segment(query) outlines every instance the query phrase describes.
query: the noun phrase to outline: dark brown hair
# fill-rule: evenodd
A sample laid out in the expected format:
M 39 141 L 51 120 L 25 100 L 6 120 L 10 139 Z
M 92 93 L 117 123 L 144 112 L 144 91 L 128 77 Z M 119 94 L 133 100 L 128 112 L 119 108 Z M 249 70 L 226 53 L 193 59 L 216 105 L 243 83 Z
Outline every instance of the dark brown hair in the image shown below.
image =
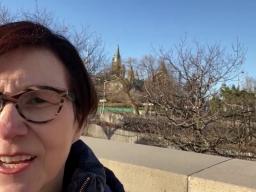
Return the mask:
M 74 105 L 74 110 L 75 118 L 78 122 L 80 129 L 86 121 L 88 115 L 96 111 L 98 102 L 96 92 L 88 73 L 80 56 L 78 52 L 74 46 L 63 36 L 54 32 L 48 28 L 40 24 L 29 21 L 19 21 L 5 24 L 0 26 L 0 55 L 15 49 L 25 47 L 46 48 L 53 52 L 60 60 L 63 64 L 67 71 L 69 75 L 69 83 L 70 89 L 74 94 L 75 98 Z

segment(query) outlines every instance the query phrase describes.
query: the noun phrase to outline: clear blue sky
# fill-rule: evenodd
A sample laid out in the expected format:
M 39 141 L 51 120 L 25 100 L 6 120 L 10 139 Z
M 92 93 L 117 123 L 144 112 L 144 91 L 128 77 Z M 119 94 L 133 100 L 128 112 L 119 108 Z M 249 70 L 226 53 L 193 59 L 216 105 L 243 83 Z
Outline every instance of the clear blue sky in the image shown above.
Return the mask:
M 82 25 L 89 27 L 90 31 L 95 31 L 103 40 L 108 57 L 112 57 L 118 43 L 120 46 L 122 58 L 130 57 L 140 57 L 148 53 L 152 52 L 152 48 L 157 48 L 161 46 L 167 48 L 171 47 L 186 35 L 190 39 L 194 39 L 203 43 L 209 43 L 218 42 L 226 47 L 230 47 L 232 42 L 236 42 L 237 37 L 247 49 L 246 61 L 243 69 L 248 75 L 256 77 L 256 0 L 37 0 L 39 8 L 47 9 L 59 20 L 79 29 Z M 2 4 L 8 8 L 13 13 L 20 9 L 30 10 L 35 8 L 36 0 L 1 0 Z

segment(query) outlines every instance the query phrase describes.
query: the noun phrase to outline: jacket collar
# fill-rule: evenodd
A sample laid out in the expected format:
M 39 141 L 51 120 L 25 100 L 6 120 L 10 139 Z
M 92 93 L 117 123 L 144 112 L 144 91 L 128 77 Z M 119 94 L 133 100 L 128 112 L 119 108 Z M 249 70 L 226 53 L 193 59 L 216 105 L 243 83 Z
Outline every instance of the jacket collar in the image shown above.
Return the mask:
M 103 166 L 96 157 L 92 151 L 83 141 L 79 140 L 73 144 L 70 151 L 68 158 L 66 162 L 63 183 L 63 191 L 66 192 L 71 191 L 73 192 L 80 191 L 82 187 L 85 183 L 85 181 L 89 176 L 92 184 L 97 188 L 104 188 L 106 181 L 105 171 Z

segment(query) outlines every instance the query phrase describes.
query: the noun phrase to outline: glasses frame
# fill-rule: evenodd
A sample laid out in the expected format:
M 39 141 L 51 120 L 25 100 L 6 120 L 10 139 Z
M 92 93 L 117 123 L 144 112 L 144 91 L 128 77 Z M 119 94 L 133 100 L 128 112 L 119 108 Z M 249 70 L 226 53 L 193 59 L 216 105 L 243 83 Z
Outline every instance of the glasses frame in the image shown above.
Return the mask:
M 14 95 L 8 95 L 1 93 L 0 94 L 0 100 L 2 100 L 2 106 L 0 106 L 0 111 L 1 113 L 4 108 L 4 106 L 8 103 L 14 103 L 17 110 L 20 116 L 26 120 L 26 121 L 38 124 L 41 124 L 46 123 L 55 119 L 61 111 L 61 108 L 62 110 L 65 99 L 65 98 L 72 102 L 74 102 L 74 97 L 73 93 L 67 90 L 64 90 L 48 86 L 31 86 L 20 92 Z M 59 107 L 54 117 L 48 120 L 40 121 L 35 121 L 28 118 L 24 115 L 23 114 L 18 104 L 18 101 L 21 96 L 26 93 L 34 91 L 38 91 L 36 90 L 50 90 L 55 92 L 59 95 L 61 99 L 60 100 Z

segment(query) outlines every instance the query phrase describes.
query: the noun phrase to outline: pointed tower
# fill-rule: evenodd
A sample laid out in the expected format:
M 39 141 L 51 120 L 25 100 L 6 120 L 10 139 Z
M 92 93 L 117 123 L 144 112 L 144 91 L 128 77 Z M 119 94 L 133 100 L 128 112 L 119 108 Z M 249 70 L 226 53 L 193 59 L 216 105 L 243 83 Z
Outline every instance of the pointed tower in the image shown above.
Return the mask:
M 112 60 L 112 66 L 111 71 L 112 75 L 115 75 L 119 77 L 122 77 L 123 73 L 123 69 L 124 70 L 122 65 L 120 53 L 119 48 L 119 47 L 118 45 L 116 52 L 113 57 Z
M 163 75 L 168 76 L 168 71 L 164 61 L 161 61 L 160 64 L 159 68 L 158 73 L 161 73 Z
M 165 83 L 169 83 L 170 81 L 171 76 L 170 75 L 166 66 L 165 62 L 162 60 L 160 60 L 159 66 L 158 70 L 157 70 L 155 75 L 153 76 L 153 80 L 155 80 L 159 82 Z
M 127 73 L 127 78 L 130 83 L 133 83 L 135 78 L 134 71 L 132 65 L 130 65 L 130 67 Z

